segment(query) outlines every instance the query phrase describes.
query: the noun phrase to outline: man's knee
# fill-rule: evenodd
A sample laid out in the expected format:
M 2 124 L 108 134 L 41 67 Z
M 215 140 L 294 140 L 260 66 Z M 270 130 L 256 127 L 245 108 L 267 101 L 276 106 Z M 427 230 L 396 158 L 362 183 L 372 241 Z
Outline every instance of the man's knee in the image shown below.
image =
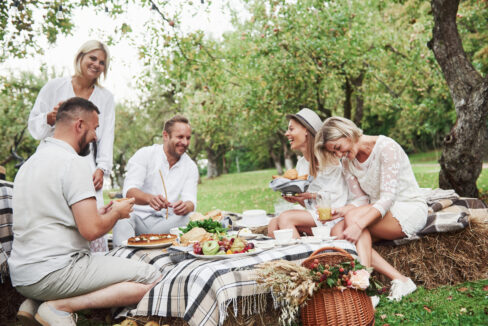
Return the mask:
M 114 226 L 112 231 L 113 235 L 113 245 L 116 246 L 121 246 L 123 242 L 124 241 L 131 237 L 135 235 L 135 228 L 133 224 L 130 220 L 130 218 L 128 219 L 124 219 L 117 221 L 117 222 Z

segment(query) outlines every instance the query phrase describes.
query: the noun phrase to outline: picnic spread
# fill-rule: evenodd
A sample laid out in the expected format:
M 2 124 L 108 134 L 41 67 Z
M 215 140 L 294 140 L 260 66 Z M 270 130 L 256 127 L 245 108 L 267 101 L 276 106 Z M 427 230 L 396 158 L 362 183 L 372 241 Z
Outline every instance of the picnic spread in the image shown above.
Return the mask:
M 144 249 L 121 247 L 112 250 L 109 255 L 144 261 L 157 266 L 163 275 L 163 279 L 149 292 L 143 298 L 137 307 L 127 308 L 120 312 L 118 316 L 161 316 L 182 318 L 191 325 L 221 325 L 227 317 L 227 307 L 232 303 L 237 315 L 237 298 L 241 297 L 245 298 L 243 306 L 238 308 L 251 314 L 264 312 L 266 308 L 266 297 L 269 292 L 268 288 L 258 286 L 254 266 L 261 263 L 274 260 L 283 259 L 299 263 L 308 257 L 316 250 L 324 246 L 324 243 L 308 243 L 285 246 L 278 246 L 253 255 L 246 256 L 239 258 L 230 258 L 218 260 L 201 259 L 193 257 L 178 263 L 173 263 L 170 256 L 171 252 L 164 252 L 160 249 Z M 343 240 L 336 240 L 328 244 L 344 249 L 351 254 L 356 255 L 355 245 Z

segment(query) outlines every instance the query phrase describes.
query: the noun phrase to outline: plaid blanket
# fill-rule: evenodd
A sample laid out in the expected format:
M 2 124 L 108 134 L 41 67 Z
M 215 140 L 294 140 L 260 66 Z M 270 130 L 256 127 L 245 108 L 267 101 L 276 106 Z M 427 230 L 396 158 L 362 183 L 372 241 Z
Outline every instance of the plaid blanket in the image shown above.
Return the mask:
M 12 248 L 13 235 L 12 226 L 12 200 L 13 184 L 9 182 L 1 180 L 0 183 L 0 240 L 1 244 L 0 249 L 0 282 L 3 283 L 5 277 L 8 276 L 8 269 L 7 260 L 9 255 Z
M 128 307 L 119 312 L 118 316 L 156 316 L 181 317 L 191 325 L 222 325 L 226 318 L 229 304 L 233 303 L 234 313 L 237 314 L 237 298 L 241 296 L 243 304 L 239 308 L 246 314 L 263 313 L 266 309 L 266 299 L 269 289 L 257 285 L 255 272 L 253 266 L 262 262 L 280 259 L 300 262 L 317 249 L 321 248 L 326 244 L 299 244 L 290 246 L 274 248 L 255 255 L 234 259 L 213 260 L 197 259 L 187 259 L 177 264 L 172 263 L 168 253 L 158 249 L 147 250 L 119 247 L 106 254 L 147 262 L 156 265 L 163 274 L 163 278 L 152 290 L 148 292 L 136 307 Z M 327 245 L 343 248 L 355 256 L 356 252 L 355 246 L 347 241 L 339 240 Z
M 416 236 L 390 241 L 382 241 L 381 244 L 392 244 L 399 245 L 404 244 L 410 241 L 419 239 L 427 234 L 442 232 L 451 232 L 463 229 L 469 225 L 470 218 L 479 218 L 488 221 L 488 209 L 486 204 L 481 200 L 474 198 L 461 198 L 456 195 L 445 198 L 440 198 L 429 203 L 429 213 L 425 227 L 418 232 Z

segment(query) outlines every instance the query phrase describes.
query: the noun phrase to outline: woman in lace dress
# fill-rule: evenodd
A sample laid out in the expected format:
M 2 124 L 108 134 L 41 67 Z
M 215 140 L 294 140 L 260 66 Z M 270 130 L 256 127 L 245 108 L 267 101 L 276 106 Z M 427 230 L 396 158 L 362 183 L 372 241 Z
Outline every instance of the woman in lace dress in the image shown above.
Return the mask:
M 112 168 L 115 118 L 115 109 L 114 98 L 111 92 L 99 84 L 101 75 L 107 76 L 110 58 L 108 47 L 102 42 L 95 40 L 91 40 L 84 43 L 77 52 L 74 59 L 75 75 L 52 79 L 40 91 L 28 120 L 28 130 L 35 139 L 42 140 L 53 135 L 57 111 L 61 104 L 68 99 L 76 96 L 89 100 L 95 104 L 100 111 L 96 143 L 90 146 L 91 153 L 83 153 L 93 172 L 93 181 L 96 192 L 97 206 L 104 207 L 102 187 L 103 187 L 103 177 L 109 175 Z M 106 252 L 108 248 L 107 240 L 103 237 L 90 242 L 91 252 Z
M 307 192 L 291 196 L 283 196 L 284 199 L 292 203 L 297 203 L 305 207 L 305 201 L 316 198 L 317 194 L 329 193 L 331 200 L 332 207 L 340 207 L 346 204 L 348 198 L 347 186 L 342 175 L 342 170 L 340 164 L 337 160 L 334 164 L 330 164 L 324 169 L 319 170 L 318 161 L 314 152 L 315 136 L 322 124 L 320 117 L 312 110 L 305 108 L 292 115 L 287 115 L 289 122 L 288 129 L 285 135 L 288 139 L 292 150 L 300 152 L 303 156 L 297 161 L 296 169 L 299 175 L 303 175 L 307 174 L 313 177 L 313 180 L 308 188 Z M 293 229 L 293 238 L 299 238 L 302 231 L 311 235 L 311 227 L 315 227 L 316 223 L 312 214 L 318 214 L 314 211 L 310 211 L 301 209 L 291 209 L 282 213 L 277 217 L 271 220 L 268 226 L 268 235 L 274 237 L 273 231 L 281 229 Z M 328 222 L 332 228 L 334 221 Z
M 415 291 L 416 287 L 412 280 L 403 275 L 381 257 L 372 247 L 372 242 L 381 239 L 391 240 L 414 236 L 425 225 L 427 218 L 427 206 L 425 200 L 422 196 L 411 167 L 408 157 L 399 144 L 389 137 L 364 135 L 361 130 L 350 120 L 339 117 L 331 117 L 326 120 L 317 135 L 315 148 L 321 165 L 327 166 L 331 160 L 339 157 L 342 161 L 344 174 L 350 192 L 355 198 L 353 203 L 334 210 L 333 215 L 345 218 L 333 228 L 332 233 L 356 244 L 361 262 L 392 279 L 392 285 L 389 299 L 399 300 L 404 296 Z

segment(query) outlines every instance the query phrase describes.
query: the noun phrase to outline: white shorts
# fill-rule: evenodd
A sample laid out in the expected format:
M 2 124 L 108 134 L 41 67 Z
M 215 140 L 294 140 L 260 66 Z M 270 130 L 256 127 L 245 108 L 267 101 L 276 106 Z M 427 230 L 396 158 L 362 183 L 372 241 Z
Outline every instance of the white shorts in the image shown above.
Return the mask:
M 403 232 L 409 238 L 415 235 L 419 231 L 424 228 L 427 222 L 428 208 L 426 204 L 421 202 L 401 202 L 397 201 L 391 206 L 390 211 L 393 217 L 398 220 Z

